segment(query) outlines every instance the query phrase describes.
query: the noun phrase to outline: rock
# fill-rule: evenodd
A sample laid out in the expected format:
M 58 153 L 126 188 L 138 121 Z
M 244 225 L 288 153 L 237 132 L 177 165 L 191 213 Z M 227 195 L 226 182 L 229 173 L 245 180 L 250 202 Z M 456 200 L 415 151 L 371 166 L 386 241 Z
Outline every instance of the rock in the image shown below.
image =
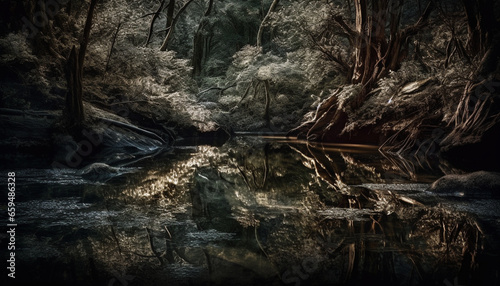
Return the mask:
M 439 194 L 443 194 L 456 195 L 464 197 L 489 197 L 500 198 L 500 173 L 481 171 L 471 173 L 462 175 L 447 175 L 442 177 L 433 183 L 427 190 L 428 191 Z
M 111 178 L 120 174 L 121 174 L 120 169 L 120 168 L 113 167 L 103 163 L 93 163 L 83 168 L 77 172 L 77 174 L 82 176 L 83 178 L 96 181 L 105 181 Z

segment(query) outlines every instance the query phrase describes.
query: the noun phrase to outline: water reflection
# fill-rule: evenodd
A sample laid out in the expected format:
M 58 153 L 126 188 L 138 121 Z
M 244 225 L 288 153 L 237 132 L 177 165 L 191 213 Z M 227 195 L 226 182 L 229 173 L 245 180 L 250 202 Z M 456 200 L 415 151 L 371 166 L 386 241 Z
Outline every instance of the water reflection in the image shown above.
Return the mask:
M 314 146 L 296 142 L 250 138 L 236 138 L 221 147 L 203 146 L 182 148 L 128 165 L 135 171 L 112 179 L 105 184 L 89 184 L 78 181 L 72 186 L 56 184 L 57 177 L 45 185 L 46 173 L 38 178 L 30 171 L 24 184 L 19 183 L 19 192 L 35 194 L 23 197 L 18 214 L 20 227 L 19 280 L 25 282 L 44 281 L 57 284 L 98 285 L 302 285 L 441 285 L 456 278 L 460 285 L 498 284 L 498 208 L 475 215 L 445 207 L 440 199 L 424 192 L 427 183 L 440 175 L 440 169 L 414 164 L 412 168 L 401 168 L 402 160 L 380 155 L 375 149 L 356 146 Z

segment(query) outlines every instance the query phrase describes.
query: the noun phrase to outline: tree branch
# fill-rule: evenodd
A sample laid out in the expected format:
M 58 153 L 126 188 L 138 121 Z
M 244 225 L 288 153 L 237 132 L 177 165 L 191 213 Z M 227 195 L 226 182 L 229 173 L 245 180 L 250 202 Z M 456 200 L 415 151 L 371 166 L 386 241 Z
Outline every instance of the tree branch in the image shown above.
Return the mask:
M 268 11 L 268 12 L 262 21 L 257 34 L 257 41 L 256 46 L 259 47 L 262 45 L 262 37 L 264 26 L 267 20 L 276 7 L 279 2 L 279 0 L 274 0 L 271 5 Z
M 153 32 L 153 30 L 154 24 L 156 20 L 159 16 L 159 14 L 164 6 L 165 0 L 162 0 L 159 7 L 155 13 L 152 14 L 154 15 L 151 21 L 148 33 L 148 36 L 145 45 L 146 46 L 148 45 L 151 39 Z
M 335 22 L 339 24 L 341 28 L 345 31 L 348 36 L 353 39 L 358 35 L 358 33 L 350 28 L 344 20 L 342 16 L 338 15 L 335 15 L 333 18 Z
M 416 23 L 406 28 L 401 32 L 402 38 L 403 39 L 405 39 L 410 36 L 415 34 L 421 30 L 422 28 L 428 24 L 428 19 L 434 7 L 434 1 L 430 0 L 424 12 Z
M 347 72 L 350 68 L 350 66 L 344 61 L 339 57 L 341 56 L 336 56 L 327 50 L 321 44 L 317 42 L 313 35 L 310 32 L 309 35 L 311 38 L 313 42 L 324 55 L 330 60 L 338 64 L 342 68 L 342 72 Z

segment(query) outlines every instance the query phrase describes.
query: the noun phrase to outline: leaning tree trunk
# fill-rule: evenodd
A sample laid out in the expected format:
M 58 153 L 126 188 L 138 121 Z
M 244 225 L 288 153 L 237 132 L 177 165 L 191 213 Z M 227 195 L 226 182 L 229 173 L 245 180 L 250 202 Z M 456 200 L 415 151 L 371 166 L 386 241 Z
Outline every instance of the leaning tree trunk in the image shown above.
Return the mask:
M 181 14 L 186 10 L 189 5 L 189 4 L 193 2 L 193 0 L 188 0 L 181 8 L 174 18 L 172 20 L 170 27 L 168 28 L 168 32 L 160 48 L 161 51 L 166 51 L 170 39 L 173 34 L 175 27 L 176 24 Z
M 146 47 L 149 43 L 153 34 L 154 25 L 156 20 L 157 20 L 164 5 L 165 1 L 166 0 L 162 0 L 157 10 L 153 15 L 153 17 L 150 23 L 150 25 L 147 38 L 146 41 L 145 45 Z M 168 25 L 168 20 L 167 23 Z M 170 10 L 170 7 L 169 8 Z
M 66 66 L 66 75 L 68 87 L 68 91 L 66 97 L 66 101 L 65 114 L 70 126 L 80 126 L 84 119 L 83 102 L 82 77 L 85 55 L 89 40 L 92 23 L 93 14 L 98 0 L 91 0 L 83 33 L 83 37 L 78 51 L 74 45 L 71 51 Z
M 261 47 L 262 45 L 262 38 L 264 27 L 269 18 L 271 14 L 275 9 L 279 2 L 279 0 L 273 0 L 273 1 L 266 15 L 262 21 L 257 34 L 257 40 L 256 45 L 257 47 Z

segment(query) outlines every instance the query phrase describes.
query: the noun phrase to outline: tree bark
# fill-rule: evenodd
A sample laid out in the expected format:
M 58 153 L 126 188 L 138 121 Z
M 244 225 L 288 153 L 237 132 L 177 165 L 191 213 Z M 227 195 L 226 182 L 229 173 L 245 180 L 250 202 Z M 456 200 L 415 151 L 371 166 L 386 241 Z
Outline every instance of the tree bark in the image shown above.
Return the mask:
M 68 122 L 70 126 L 75 126 L 81 125 L 84 119 L 83 105 L 82 98 L 82 72 L 79 65 L 78 54 L 77 50 L 74 45 L 67 60 L 67 67 L 66 74 L 68 89 L 66 96 L 66 104 L 64 112 L 67 118 Z
M 369 43 L 368 44 L 367 31 L 367 7 L 366 0 L 355 0 L 355 9 L 356 17 L 355 30 L 357 35 L 355 43 L 354 68 L 353 75 L 352 80 L 351 78 L 352 83 L 358 83 L 362 81 L 362 77 L 364 73 L 365 65 L 365 60 Z

